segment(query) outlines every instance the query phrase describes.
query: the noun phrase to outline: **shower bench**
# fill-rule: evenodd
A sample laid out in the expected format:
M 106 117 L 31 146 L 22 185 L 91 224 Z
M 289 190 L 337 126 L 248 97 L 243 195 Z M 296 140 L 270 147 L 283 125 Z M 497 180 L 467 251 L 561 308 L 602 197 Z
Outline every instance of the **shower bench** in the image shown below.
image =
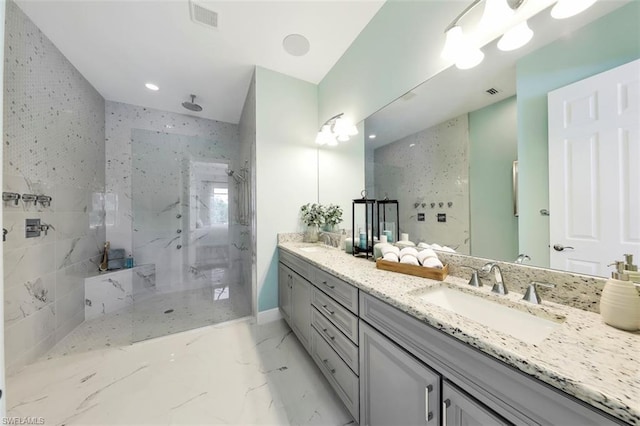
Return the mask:
M 144 264 L 128 269 L 124 269 L 102 272 L 97 272 L 85 278 L 84 282 L 85 290 L 85 320 L 91 320 L 132 306 L 134 298 L 141 298 L 154 293 L 156 281 L 155 264 Z

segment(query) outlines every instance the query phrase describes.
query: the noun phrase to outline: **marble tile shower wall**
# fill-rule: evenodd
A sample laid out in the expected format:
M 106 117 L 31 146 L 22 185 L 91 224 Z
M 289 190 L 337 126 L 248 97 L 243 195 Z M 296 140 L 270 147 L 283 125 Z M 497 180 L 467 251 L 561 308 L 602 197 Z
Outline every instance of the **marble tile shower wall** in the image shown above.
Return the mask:
M 3 191 L 52 196 L 53 200 L 49 207 L 22 202 L 4 202 L 4 226 L 8 231 L 4 252 L 5 342 L 7 369 L 11 372 L 36 359 L 84 320 L 84 281 L 87 271 L 94 268 L 105 237 L 103 200 L 104 182 L 104 99 L 12 1 L 6 3 L 5 69 L 4 74 L 4 184 Z M 52 227 L 45 236 L 25 239 L 25 222 L 26 218 L 38 218 Z
M 468 254 L 470 249 L 469 238 L 469 148 L 468 115 L 464 114 L 375 150 L 374 157 L 374 182 L 376 198 L 382 198 L 386 195 L 399 201 L 401 232 L 407 232 L 412 241 L 436 242 L 456 248 L 458 252 Z M 437 213 L 446 213 L 446 222 L 437 222 Z M 418 221 L 418 214 L 424 214 L 424 221 Z M 439 207 L 439 202 L 443 202 L 443 207 Z M 431 203 L 436 203 L 435 207 L 431 208 Z
M 244 287 L 247 300 L 253 300 L 252 289 L 257 288 L 256 255 L 256 220 L 255 203 L 256 192 L 255 173 L 253 173 L 256 169 L 256 97 L 255 72 L 244 104 L 239 124 L 240 152 L 241 162 L 249 165 L 250 174 L 249 195 L 248 223 L 240 227 L 239 232 L 239 240 L 241 251 L 241 282 L 247 285 Z
M 154 227 L 146 227 L 142 235 L 134 237 L 133 224 L 133 195 L 139 196 L 143 191 L 149 197 L 154 196 L 155 204 L 162 198 L 167 205 L 155 206 L 146 213 L 156 210 L 155 215 L 168 213 L 178 199 L 164 197 L 171 192 L 162 182 L 168 182 L 165 178 L 157 179 L 157 186 L 132 189 L 132 180 L 136 175 L 141 176 L 148 168 L 162 169 L 157 166 L 164 156 L 158 156 L 161 149 L 160 145 L 139 158 L 142 170 L 133 170 L 133 137 L 145 134 L 156 134 L 158 141 L 174 137 L 179 145 L 187 144 L 197 139 L 208 143 L 200 155 L 205 158 L 229 161 L 230 167 L 235 170 L 240 169 L 238 125 L 157 110 L 121 103 L 106 101 L 106 214 L 107 236 L 113 247 L 122 247 L 135 254 L 137 264 L 151 262 L 157 264 L 157 291 L 174 291 L 180 288 L 183 265 L 176 253 L 175 230 L 172 226 L 172 235 L 158 231 L 156 235 L 148 234 Z M 240 258 L 239 249 L 231 243 L 229 255 L 231 260 Z M 240 231 L 232 225 L 229 231 L 230 240 L 234 241 Z M 144 205 L 144 199 L 140 199 L 138 205 Z M 165 158 L 172 161 L 175 155 Z M 172 218 L 176 222 L 174 210 Z

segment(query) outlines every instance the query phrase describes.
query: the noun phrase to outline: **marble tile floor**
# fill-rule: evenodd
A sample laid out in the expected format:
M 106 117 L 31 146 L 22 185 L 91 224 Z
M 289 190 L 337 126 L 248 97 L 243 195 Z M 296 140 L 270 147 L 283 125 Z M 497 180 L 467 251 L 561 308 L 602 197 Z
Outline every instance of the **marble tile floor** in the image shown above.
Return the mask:
M 7 416 L 25 417 L 30 416 L 43 417 L 46 425 L 346 425 L 355 424 L 310 357 L 285 323 L 281 320 L 258 326 L 253 319 L 245 319 L 175 334 L 122 347 L 98 350 L 40 361 L 7 378 Z
M 251 315 L 251 305 L 242 292 L 228 286 L 223 286 L 168 293 L 160 293 L 115 312 L 82 323 L 44 355 L 44 358 L 49 359 L 70 354 L 111 347 L 125 346 L 135 342 L 245 317 Z

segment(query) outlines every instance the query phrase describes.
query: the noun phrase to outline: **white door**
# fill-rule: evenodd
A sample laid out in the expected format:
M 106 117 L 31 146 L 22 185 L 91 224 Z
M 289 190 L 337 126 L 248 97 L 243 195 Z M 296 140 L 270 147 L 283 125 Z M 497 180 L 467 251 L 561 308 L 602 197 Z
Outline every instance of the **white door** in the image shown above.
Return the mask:
M 551 268 L 607 277 L 612 269 L 606 266 L 616 260 L 623 260 L 623 254 L 632 253 L 640 262 L 640 59 L 548 93 L 549 124 L 550 264 Z

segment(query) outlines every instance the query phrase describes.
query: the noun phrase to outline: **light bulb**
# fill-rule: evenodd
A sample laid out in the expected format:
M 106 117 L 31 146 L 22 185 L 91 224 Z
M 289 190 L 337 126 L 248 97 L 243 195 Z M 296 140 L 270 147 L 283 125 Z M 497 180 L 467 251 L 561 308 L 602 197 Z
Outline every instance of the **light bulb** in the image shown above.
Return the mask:
M 358 134 L 358 131 L 357 126 L 353 125 L 352 125 L 348 127 L 347 131 L 347 135 L 350 136 L 354 136 Z
M 456 67 L 462 70 L 470 69 L 478 65 L 483 61 L 484 57 L 484 53 L 479 49 L 470 47 L 465 50 L 456 61 Z
M 329 125 L 324 125 L 318 133 L 316 137 L 316 143 L 319 145 L 329 144 L 333 138 L 334 139 L 335 139 Z
M 464 47 L 464 37 L 461 26 L 454 26 L 446 32 L 446 38 L 445 45 L 441 53 L 441 57 L 449 61 L 455 62 L 459 55 L 460 50 Z
M 341 142 L 345 142 L 349 140 L 351 138 L 348 135 L 344 134 L 340 134 L 338 135 L 337 136 L 337 141 Z
M 486 30 L 493 29 L 502 25 L 512 16 L 514 15 L 515 11 L 508 5 L 506 0 L 486 0 L 485 4 L 485 8 L 479 24 L 480 29 Z
M 578 14 L 582 12 L 594 4 L 598 0 L 558 0 L 558 1 L 551 11 L 551 16 L 556 19 L 565 19 L 573 16 Z
M 502 36 L 497 45 L 498 48 L 503 51 L 510 51 L 515 50 L 527 44 L 532 38 L 534 33 L 529 27 L 526 20 L 521 23 L 511 28 Z

